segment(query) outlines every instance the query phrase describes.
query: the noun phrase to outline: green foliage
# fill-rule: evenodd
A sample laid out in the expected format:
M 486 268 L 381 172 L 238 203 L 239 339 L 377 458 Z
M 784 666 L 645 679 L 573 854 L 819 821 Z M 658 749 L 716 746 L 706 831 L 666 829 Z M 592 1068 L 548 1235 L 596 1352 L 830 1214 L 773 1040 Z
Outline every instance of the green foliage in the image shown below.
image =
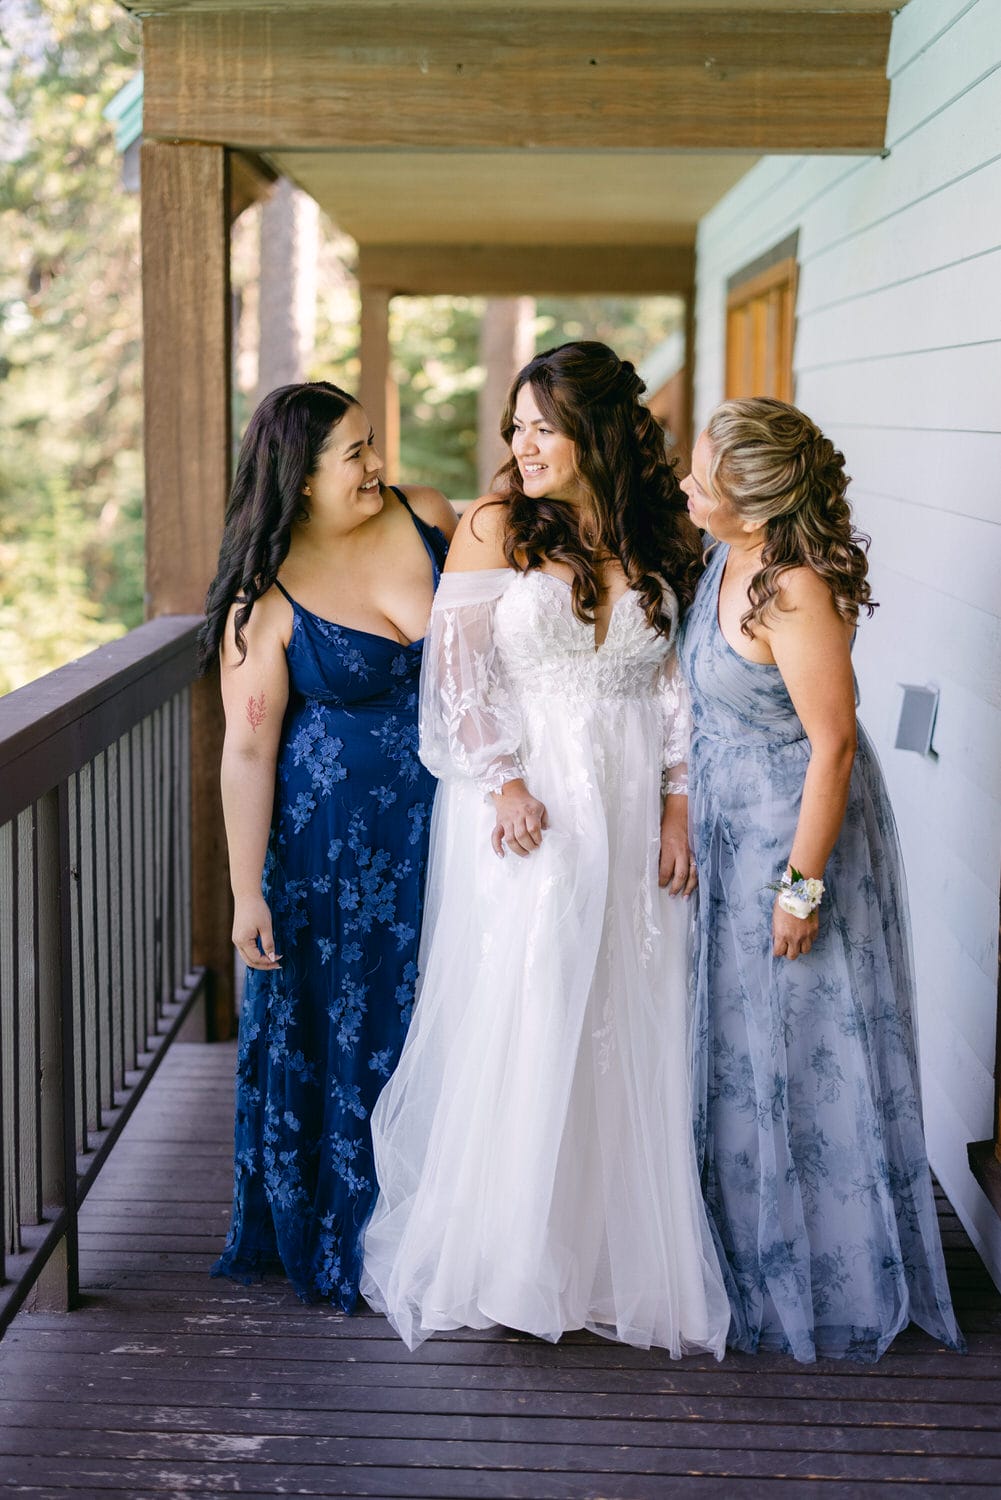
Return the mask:
M 391 330 L 395 375 L 399 385 L 401 413 L 401 480 L 434 484 L 454 499 L 470 498 L 477 493 L 477 394 L 484 378 L 477 343 L 485 299 L 440 296 L 428 298 L 395 298 L 391 307 Z M 539 299 L 536 310 L 535 347 L 537 351 L 577 339 L 598 339 L 637 364 L 676 326 L 682 312 L 678 298 L 597 298 Z
M 536 346 L 539 350 L 577 339 L 595 339 L 610 345 L 622 359 L 628 359 L 637 365 L 676 327 L 682 316 L 683 305 L 677 297 L 660 296 L 647 298 L 593 297 L 574 299 L 546 298 L 537 303 Z
M 111 126 L 101 118 L 104 105 L 137 69 L 137 28 L 111 0 L 5 0 L 1 22 L 8 144 L 0 160 L 0 233 L 7 252 L 0 268 L 0 450 L 6 457 L 0 472 L 0 691 L 9 690 L 141 621 L 142 613 L 141 321 L 137 199 L 123 192 Z
M 0 236 L 6 252 L 0 265 L 0 693 L 17 686 L 141 622 L 143 589 L 142 364 L 138 200 L 123 190 L 111 127 L 101 110 L 139 68 L 139 26 L 112 0 L 0 0 Z M 477 394 L 483 379 L 478 343 L 483 298 L 395 298 L 391 314 L 394 366 L 401 397 L 401 463 L 403 480 L 435 483 L 456 499 L 476 494 Z M 673 299 L 540 300 L 535 329 L 537 349 L 582 336 L 602 339 L 636 362 L 669 331 L 678 314 Z M 329 225 L 320 254 L 316 352 L 307 375 L 358 388 L 357 292 L 351 272 L 351 245 Z M 251 214 L 234 235 L 233 292 L 248 303 L 247 341 L 256 323 L 256 224 Z M 243 380 L 238 350 L 235 410 L 237 432 L 250 414 L 252 375 Z
M 401 477 L 404 482 L 431 483 L 456 500 L 476 495 L 477 394 L 484 375 L 478 362 L 478 339 L 484 299 L 438 296 L 427 298 L 397 298 L 392 301 L 390 335 L 393 350 L 394 372 L 399 386 L 401 431 Z

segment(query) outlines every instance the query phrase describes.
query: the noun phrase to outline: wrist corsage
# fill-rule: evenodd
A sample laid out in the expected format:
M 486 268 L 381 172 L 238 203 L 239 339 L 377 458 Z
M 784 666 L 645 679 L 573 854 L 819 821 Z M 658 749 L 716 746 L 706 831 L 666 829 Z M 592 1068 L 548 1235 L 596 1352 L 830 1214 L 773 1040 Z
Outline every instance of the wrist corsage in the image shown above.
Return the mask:
M 780 885 L 769 887 L 779 892 L 778 904 L 781 909 L 789 914 L 801 919 L 807 918 L 820 906 L 825 890 L 823 881 L 815 878 L 807 878 L 794 868 L 790 867 L 783 876 Z

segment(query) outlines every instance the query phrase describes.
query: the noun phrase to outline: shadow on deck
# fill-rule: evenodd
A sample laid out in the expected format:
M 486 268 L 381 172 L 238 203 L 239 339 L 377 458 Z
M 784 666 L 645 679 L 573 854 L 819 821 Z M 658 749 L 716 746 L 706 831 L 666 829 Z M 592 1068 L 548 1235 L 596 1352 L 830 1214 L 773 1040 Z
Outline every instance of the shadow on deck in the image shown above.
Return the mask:
M 698 1488 L 706 1496 L 903 1494 L 982 1495 L 1001 1489 L 998 1379 L 1001 1375 L 1001 1301 L 944 1197 L 940 1209 L 951 1280 L 971 1353 L 956 1357 L 914 1329 L 903 1334 L 877 1368 L 861 1369 L 833 1361 L 806 1368 L 780 1357 L 671 1360 L 579 1334 L 554 1347 L 501 1331 L 438 1337 L 410 1356 L 381 1318 L 304 1307 L 280 1284 L 247 1289 L 206 1276 L 227 1227 L 231 1180 L 233 1046 L 173 1045 L 85 1204 L 80 1221 L 83 1308 L 67 1316 L 22 1312 L 0 1345 L 0 1490 L 48 1499 L 107 1495 L 139 1500 L 236 1493 L 250 1500 L 284 1494 L 349 1497 L 524 1497 L 528 1500 L 653 1500 Z

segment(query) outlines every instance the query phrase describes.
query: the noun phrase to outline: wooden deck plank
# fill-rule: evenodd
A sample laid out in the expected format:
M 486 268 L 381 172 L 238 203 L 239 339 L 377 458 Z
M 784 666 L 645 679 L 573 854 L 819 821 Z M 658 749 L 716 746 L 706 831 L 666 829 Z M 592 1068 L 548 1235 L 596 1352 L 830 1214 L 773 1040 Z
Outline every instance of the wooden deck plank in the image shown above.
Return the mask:
M 106 1487 L 131 1489 L 143 1474 L 159 1474 L 173 1489 L 194 1490 L 272 1484 L 275 1491 L 324 1495 L 339 1492 L 331 1484 L 347 1485 L 346 1493 L 354 1495 L 360 1471 L 366 1467 L 419 1471 L 437 1477 L 436 1500 L 453 1495 L 453 1473 L 480 1469 L 495 1476 L 521 1474 L 538 1484 L 547 1475 L 593 1483 L 604 1479 L 600 1491 L 620 1492 L 624 1478 L 655 1477 L 661 1484 L 681 1475 L 864 1482 L 875 1486 L 883 1481 L 961 1483 L 997 1488 L 996 1461 L 887 1454 L 870 1455 L 836 1451 L 783 1453 L 767 1449 L 738 1450 L 730 1457 L 716 1449 L 619 1450 L 586 1446 L 558 1449 L 553 1445 L 446 1443 L 381 1440 L 377 1458 L 370 1444 L 347 1441 L 326 1447 L 324 1439 L 305 1439 L 298 1460 L 267 1460 L 267 1438 L 195 1437 L 185 1442 L 183 1435 L 173 1444 L 177 1452 L 162 1451 L 152 1435 L 143 1443 L 130 1441 L 130 1435 L 104 1434 L 98 1452 L 78 1452 L 77 1444 L 86 1449 L 85 1434 L 66 1433 L 74 1442 L 69 1452 L 58 1451 L 49 1432 L 43 1474 L 37 1469 L 37 1446 L 25 1454 L 4 1455 L 4 1472 L 9 1477 L 28 1467 L 50 1484 L 64 1462 L 71 1461 L 75 1482 L 102 1475 Z M 314 1459 L 309 1456 L 320 1451 L 329 1456 Z M 507 1494 L 499 1485 L 492 1493 Z
M 998 1437 L 997 1403 L 940 1403 L 930 1400 L 900 1402 L 764 1397 L 749 1393 L 660 1394 L 565 1392 L 444 1387 L 415 1388 L 354 1386 L 344 1382 L 328 1392 L 303 1384 L 268 1385 L 267 1427 L 271 1433 L 334 1435 L 350 1414 L 404 1414 L 421 1423 L 427 1417 L 523 1417 L 528 1409 L 534 1418 L 648 1423 L 799 1424 L 813 1428 L 893 1428 L 898 1439 L 910 1428 L 947 1432 L 986 1431 Z M 74 1402 L 74 1422 L 87 1429 L 107 1425 L 177 1431 L 256 1431 L 261 1425 L 260 1390 L 255 1384 L 220 1385 L 214 1390 L 191 1391 L 190 1382 L 174 1377 L 159 1377 L 155 1386 L 137 1387 L 137 1381 L 88 1380 L 82 1389 L 78 1381 L 56 1380 L 33 1386 L 30 1399 L 0 1395 L 0 1420 L 12 1426 L 46 1426 L 51 1422 L 51 1402 Z
M 574 1408 L 547 1412 L 521 1398 L 519 1411 L 483 1413 L 455 1410 L 433 1411 L 352 1409 L 287 1413 L 282 1421 L 273 1411 L 158 1407 L 152 1415 L 149 1408 L 119 1405 L 110 1413 L 99 1404 L 76 1403 L 71 1427 L 60 1430 L 56 1450 L 66 1456 L 103 1454 L 111 1431 L 116 1449 L 124 1444 L 127 1458 L 146 1459 L 188 1455 L 197 1438 L 205 1455 L 228 1454 L 239 1437 L 253 1437 L 260 1462 L 295 1462 L 307 1438 L 311 1462 L 338 1461 L 339 1452 L 384 1452 L 386 1441 L 452 1452 L 467 1444 L 519 1446 L 540 1454 L 545 1448 L 565 1457 L 569 1444 L 592 1455 L 588 1467 L 609 1471 L 642 1469 L 682 1450 L 745 1452 L 750 1444 L 767 1451 L 815 1453 L 825 1448 L 850 1448 L 856 1456 L 890 1453 L 899 1458 L 955 1456 L 996 1461 L 1001 1451 L 996 1417 L 977 1428 L 952 1429 L 919 1424 L 908 1412 L 908 1424 L 844 1425 L 825 1420 L 812 1424 L 795 1410 L 785 1422 L 772 1415 L 741 1422 L 728 1413 L 710 1419 L 686 1411 L 673 1416 L 599 1415 Z M 51 1406 L 28 1402 L 0 1402 L 0 1454 L 28 1454 L 51 1445 Z
M 395 1340 L 355 1337 L 338 1333 L 329 1338 L 290 1338 L 280 1330 L 263 1337 L 273 1342 L 260 1345 L 260 1338 L 234 1339 L 225 1328 L 211 1332 L 192 1330 L 154 1333 L 150 1336 L 159 1356 L 240 1360 L 255 1352 L 265 1360 L 281 1357 L 299 1364 L 318 1366 L 371 1363 L 377 1365 L 498 1366 L 569 1370 L 598 1369 L 609 1373 L 632 1368 L 660 1373 L 667 1367 L 641 1352 L 606 1344 L 557 1346 L 527 1344 L 513 1339 L 509 1343 L 492 1342 L 488 1337 L 432 1340 L 410 1354 Z M 895 1373 L 932 1374 L 936 1379 L 977 1378 L 992 1382 L 1001 1379 L 1001 1356 L 969 1354 L 964 1357 L 933 1350 L 929 1354 L 900 1355 L 889 1368 Z M 56 1348 L 67 1353 L 96 1357 L 106 1352 L 107 1334 L 82 1327 L 78 1318 L 65 1329 L 20 1328 L 8 1337 L 12 1348 Z M 763 1357 L 756 1367 L 738 1366 L 756 1379 L 770 1372 Z M 958 1363 L 956 1371 L 937 1370 L 938 1361 Z M 693 1364 L 687 1368 L 712 1370 L 712 1366 Z M 858 1371 L 848 1370 L 847 1378 L 860 1378 Z M 783 1368 L 795 1368 L 791 1360 Z
M 104 1495 L 133 1499 L 239 1493 L 245 1500 L 282 1493 L 409 1500 L 476 1500 L 488 1496 L 525 1500 L 656 1500 L 698 1487 L 702 1497 L 869 1496 L 998 1493 L 1001 1470 L 1001 1430 L 996 1393 L 1001 1372 L 1001 1301 L 940 1190 L 937 1197 L 954 1291 L 971 1344 L 965 1358 L 944 1350 L 917 1329 L 908 1329 L 875 1368 L 827 1360 L 805 1368 L 781 1356 L 671 1359 L 578 1333 L 554 1346 L 502 1330 L 463 1331 L 437 1338 L 410 1355 L 381 1318 L 366 1311 L 350 1319 L 328 1306 L 307 1307 L 277 1278 L 249 1288 L 207 1277 L 226 1231 L 230 1194 L 232 1047 L 178 1047 L 172 1051 L 84 1206 L 81 1235 L 85 1307 L 72 1315 L 21 1314 L 0 1346 L 0 1491 L 63 1499 Z
M 287 1471 L 265 1473 L 271 1488 L 250 1490 L 234 1472 L 206 1475 L 192 1468 L 151 1474 L 133 1469 L 57 1466 L 48 1467 L 40 1459 L 0 1480 L 0 1488 L 42 1500 L 67 1500 L 67 1495 L 127 1495 L 129 1500 L 186 1500 L 193 1495 L 238 1493 L 242 1500 L 275 1500 L 276 1492 L 323 1496 L 339 1500 L 442 1500 L 442 1475 L 437 1471 L 379 1468 L 352 1471 L 332 1470 L 319 1481 L 323 1488 L 305 1487 L 297 1477 L 289 1487 Z M 661 1477 L 618 1476 L 612 1493 L 604 1482 L 588 1483 L 579 1476 L 546 1475 L 535 1473 L 450 1471 L 448 1500 L 608 1500 L 611 1492 L 616 1500 L 665 1500 L 665 1484 Z M 776 1492 L 793 1500 L 831 1500 L 832 1484 L 796 1476 L 763 1481 L 734 1475 L 720 1480 L 698 1474 L 671 1477 L 670 1496 L 696 1493 L 701 1500 L 770 1500 Z M 954 1483 L 921 1485 L 921 1496 L 947 1497 L 951 1500 L 983 1500 L 984 1487 Z M 837 1500 L 872 1500 L 871 1484 L 838 1484 Z M 914 1499 L 914 1486 L 908 1483 L 880 1485 L 879 1500 Z M 79 1488 L 81 1479 L 88 1485 L 85 1491 Z
M 49 1388 L 62 1392 L 69 1405 L 86 1390 L 119 1386 L 123 1399 L 134 1398 L 156 1360 L 155 1392 L 163 1391 L 166 1402 L 169 1390 L 183 1389 L 211 1405 L 232 1391 L 247 1390 L 248 1403 L 302 1404 L 308 1409 L 318 1408 L 347 1390 L 369 1391 L 372 1407 L 377 1407 L 383 1390 L 449 1390 L 459 1388 L 495 1392 L 519 1392 L 595 1395 L 617 1394 L 639 1400 L 649 1395 L 716 1396 L 723 1400 L 742 1398 L 760 1401 L 765 1412 L 768 1402 L 780 1399 L 812 1399 L 832 1403 L 859 1398 L 845 1382 L 774 1377 L 732 1376 L 724 1380 L 698 1371 L 656 1385 L 629 1372 L 569 1372 L 502 1370 L 458 1370 L 429 1365 L 408 1370 L 390 1366 L 327 1366 L 320 1381 L 309 1366 L 296 1372 L 292 1361 L 254 1359 L 250 1383 L 239 1362 L 230 1359 L 214 1364 L 204 1360 L 170 1360 L 147 1352 L 127 1353 L 134 1345 L 124 1344 L 112 1359 L 81 1366 L 57 1350 L 19 1357 L 17 1380 L 0 1375 L 0 1393 L 8 1397 Z M 996 1401 L 996 1385 L 983 1381 L 949 1382 L 947 1386 L 932 1379 L 882 1382 L 869 1398 L 907 1405 L 916 1401 L 931 1402 L 943 1407 L 943 1425 L 959 1425 L 954 1407 Z

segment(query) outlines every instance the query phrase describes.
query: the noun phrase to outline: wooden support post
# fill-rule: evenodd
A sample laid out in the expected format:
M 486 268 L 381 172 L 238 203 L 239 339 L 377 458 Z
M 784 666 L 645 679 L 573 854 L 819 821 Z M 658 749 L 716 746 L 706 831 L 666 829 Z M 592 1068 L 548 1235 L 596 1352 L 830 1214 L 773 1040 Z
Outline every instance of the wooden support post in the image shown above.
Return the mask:
M 478 394 L 477 423 L 477 451 L 478 493 L 489 492 L 495 473 L 512 456 L 500 433 L 500 420 L 513 379 L 534 354 L 534 326 L 535 302 L 533 298 L 522 296 L 510 298 L 488 298 L 481 323 L 479 338 L 479 362 L 484 369 L 484 382 Z
M 215 572 L 231 469 L 231 362 L 229 245 L 230 175 L 227 151 L 221 146 L 147 142 L 141 156 L 142 202 L 147 604 L 147 615 L 202 612 L 206 590 Z M 235 1013 L 231 913 L 219 780 L 223 720 L 214 673 L 192 690 L 192 960 L 208 973 L 208 1020 L 210 1035 L 222 1039 L 232 1034 Z
M 684 329 L 685 345 L 683 425 L 679 424 L 678 440 L 676 445 L 679 473 L 687 473 L 690 467 L 692 453 L 698 434 L 694 429 L 694 382 L 696 354 L 695 290 L 693 286 L 688 289 L 685 299 Z
M 389 306 L 391 293 L 388 289 L 363 283 L 360 288 L 361 305 L 360 348 L 361 369 L 358 395 L 376 435 L 376 443 L 383 455 L 385 479 L 391 483 L 397 481 L 399 470 L 400 415 L 398 390 L 391 374 L 389 330 Z

